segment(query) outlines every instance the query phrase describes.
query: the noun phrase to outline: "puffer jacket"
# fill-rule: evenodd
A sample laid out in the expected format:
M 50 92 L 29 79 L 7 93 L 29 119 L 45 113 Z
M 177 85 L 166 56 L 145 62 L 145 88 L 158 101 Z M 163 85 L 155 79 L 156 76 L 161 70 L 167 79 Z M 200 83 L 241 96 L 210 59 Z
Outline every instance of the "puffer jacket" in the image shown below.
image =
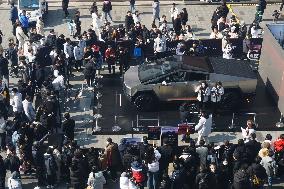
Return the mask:
M 152 163 L 148 163 L 148 171 L 151 172 L 155 172 L 159 171 L 159 160 L 161 157 L 161 155 L 158 150 L 156 150 L 154 151 L 155 155 L 155 159 Z
M 120 189 L 129 189 L 129 178 L 127 177 L 120 177 Z
M 103 185 L 107 182 L 106 181 L 105 177 L 104 177 L 102 172 L 100 172 L 94 173 L 92 172 L 89 174 L 88 183 L 87 182 L 88 186 L 90 186 L 94 189 L 103 189 Z
M 279 152 L 283 150 L 284 148 L 284 139 L 277 139 L 274 143 L 274 148 L 276 152 Z
M 276 169 L 276 162 L 271 157 L 267 156 L 266 156 L 264 157 L 263 157 L 260 163 L 265 169 L 268 177 L 271 177 L 275 175 Z

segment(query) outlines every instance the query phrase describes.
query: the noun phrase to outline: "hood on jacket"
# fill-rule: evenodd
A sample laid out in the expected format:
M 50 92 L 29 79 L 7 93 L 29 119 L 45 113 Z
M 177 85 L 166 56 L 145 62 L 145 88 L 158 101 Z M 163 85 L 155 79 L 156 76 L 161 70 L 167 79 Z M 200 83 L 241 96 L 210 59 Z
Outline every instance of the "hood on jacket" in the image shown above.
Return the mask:
M 143 168 L 141 163 L 137 161 L 135 161 L 131 163 L 131 168 L 136 171 L 139 171 L 143 169 L 141 168 Z

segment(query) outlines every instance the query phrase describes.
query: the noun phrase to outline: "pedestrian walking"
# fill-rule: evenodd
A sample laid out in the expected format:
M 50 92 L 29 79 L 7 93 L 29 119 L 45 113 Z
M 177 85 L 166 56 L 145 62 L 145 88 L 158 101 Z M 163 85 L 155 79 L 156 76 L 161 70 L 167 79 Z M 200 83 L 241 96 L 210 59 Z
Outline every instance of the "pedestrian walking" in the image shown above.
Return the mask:
M 110 20 L 113 21 L 111 14 L 112 6 L 111 2 L 110 0 L 106 0 L 103 2 L 103 6 L 102 10 L 104 14 L 104 20 L 107 22 L 108 21 L 107 16 L 109 16 Z
M 135 6 L 135 0 L 129 0 L 130 4 L 130 12 L 133 13 L 136 11 Z
M 64 16 L 65 14 L 64 18 L 67 18 L 69 14 L 68 10 L 69 0 L 62 0 L 62 8 L 64 12 Z
M 203 111 L 201 112 L 201 116 L 198 123 L 195 127 L 195 131 L 199 132 L 198 133 L 198 137 L 197 144 L 199 144 L 202 138 L 204 140 L 206 144 L 209 144 L 208 135 L 211 134 L 212 124 L 212 114 L 210 115 L 207 113 Z
M 159 0 L 155 0 L 152 2 L 153 14 L 153 24 L 155 24 L 155 21 L 157 18 L 160 23 L 160 4 Z

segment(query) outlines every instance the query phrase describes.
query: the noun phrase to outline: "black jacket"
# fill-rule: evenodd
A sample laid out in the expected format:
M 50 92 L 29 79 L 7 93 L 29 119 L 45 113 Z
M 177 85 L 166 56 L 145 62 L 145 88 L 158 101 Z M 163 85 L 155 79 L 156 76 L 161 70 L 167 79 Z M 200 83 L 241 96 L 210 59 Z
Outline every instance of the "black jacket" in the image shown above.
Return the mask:
M 247 149 L 247 153 L 248 151 L 249 158 L 251 161 L 251 162 L 255 159 L 258 154 L 258 153 L 261 148 L 261 144 L 255 140 L 252 140 L 250 141 L 246 143 L 245 142 L 245 146 Z
M 253 163 L 249 168 L 248 166 L 247 172 L 250 178 L 251 177 L 255 175 L 259 178 L 265 180 L 263 179 L 267 179 L 267 176 L 265 168 L 261 165 L 256 163 Z
M 36 64 L 40 66 L 41 67 L 49 66 L 52 65 L 52 60 L 50 56 L 50 51 L 51 51 L 49 47 L 44 46 L 40 48 L 39 48 L 35 56 L 35 60 Z
M 241 169 L 239 169 L 234 175 L 233 181 L 234 179 L 233 185 L 234 189 L 250 189 L 249 175 L 247 174 L 245 170 Z
M 9 63 L 8 60 L 1 55 L 0 56 L 0 74 L 5 75 L 9 75 L 9 71 L 8 66 Z
M 91 77 L 93 76 L 94 78 L 96 71 L 96 69 L 95 64 L 92 60 L 88 62 L 85 66 L 84 74 L 85 78 L 86 79 L 88 78 L 86 77 Z
M 134 20 L 131 14 L 131 16 L 126 15 L 125 18 L 125 25 L 126 31 L 129 31 L 131 25 L 134 25 Z
M 69 119 L 65 120 L 62 124 L 62 130 L 69 139 L 72 140 L 74 139 L 74 135 L 75 121 L 72 119 Z
M 160 164 L 160 169 L 162 170 L 168 167 L 169 163 L 173 161 L 174 155 L 174 151 L 172 146 L 168 145 L 164 145 L 162 146 L 157 150 L 159 151 L 161 155 Z
M 0 159 L 0 180 L 5 179 L 6 173 L 6 167 L 3 159 Z

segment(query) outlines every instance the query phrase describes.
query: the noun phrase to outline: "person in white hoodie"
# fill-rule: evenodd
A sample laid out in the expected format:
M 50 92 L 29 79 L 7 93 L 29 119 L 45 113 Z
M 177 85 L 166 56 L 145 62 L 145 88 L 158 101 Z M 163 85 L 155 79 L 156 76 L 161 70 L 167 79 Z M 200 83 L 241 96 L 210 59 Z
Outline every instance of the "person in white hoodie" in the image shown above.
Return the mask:
M 159 32 L 158 35 L 156 39 L 154 41 L 154 52 L 159 60 L 160 57 L 161 58 L 163 58 L 163 55 L 166 50 L 166 40 Z
M 210 133 L 211 135 L 212 123 L 212 114 L 208 115 L 205 111 L 201 112 L 201 116 L 198 123 L 195 127 L 195 131 L 199 132 L 198 133 L 198 138 L 197 142 L 198 146 L 200 142 L 202 139 L 207 143 L 205 144 L 209 144 L 208 137 Z
M 129 177 L 128 177 L 126 172 L 123 172 L 120 177 L 120 189 L 129 189 L 129 181 L 130 183 Z
M 95 166 L 92 168 L 92 172 L 89 175 L 88 182 L 87 180 L 87 185 L 93 189 L 102 189 L 104 188 L 103 185 L 106 184 L 106 180 L 102 172 L 98 170 L 97 166 Z
M 32 101 L 30 96 L 26 96 L 25 100 L 23 101 L 22 101 L 24 112 L 27 118 L 28 118 L 30 122 L 34 121 L 34 120 L 36 116 L 36 114 L 32 104 Z
M 158 150 L 155 149 L 151 147 L 148 152 L 147 164 L 148 168 L 148 178 L 147 185 L 149 189 L 158 189 L 158 184 L 159 184 L 158 180 L 159 174 L 159 160 L 161 157 L 161 155 Z
M 10 105 L 12 106 L 14 114 L 16 112 L 21 113 L 23 110 L 22 98 L 22 94 L 18 92 L 18 89 L 17 88 L 13 88 L 12 91 L 12 96 L 13 96 L 10 100 Z
M 174 23 L 174 20 L 178 17 L 176 16 L 180 13 L 179 12 L 178 8 L 177 8 L 175 3 L 171 4 L 173 5 L 170 10 L 169 13 L 170 11 L 171 20 L 172 18 L 172 23 Z

